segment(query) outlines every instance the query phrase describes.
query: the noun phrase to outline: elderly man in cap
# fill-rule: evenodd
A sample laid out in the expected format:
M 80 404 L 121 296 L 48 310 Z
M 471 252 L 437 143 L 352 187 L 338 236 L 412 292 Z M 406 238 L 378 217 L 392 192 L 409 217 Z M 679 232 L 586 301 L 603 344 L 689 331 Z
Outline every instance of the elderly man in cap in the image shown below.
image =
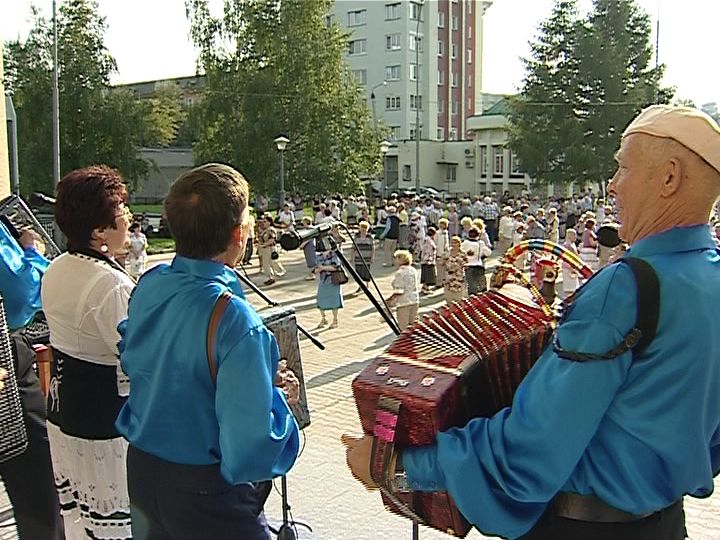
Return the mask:
M 631 246 L 625 256 L 643 260 L 658 279 L 658 288 L 641 302 L 638 297 L 651 290 L 643 280 L 636 280 L 629 263 L 613 264 L 599 271 L 579 292 L 556 331 L 555 336 L 517 390 L 512 406 L 489 418 L 474 418 L 466 426 L 437 434 L 435 445 L 394 453 L 389 460 L 386 488 L 393 490 L 448 491 L 466 518 L 484 533 L 511 538 L 554 540 L 679 540 L 685 537 L 683 496 L 708 497 L 713 491 L 713 479 L 720 471 L 720 337 L 712 329 L 720 300 L 720 259 L 708 225 L 708 217 L 720 191 L 720 128 L 710 117 L 690 108 L 653 106 L 646 109 L 625 129 L 617 156 L 618 168 L 607 189 L 616 200 L 621 224 L 619 236 Z M 349 464 L 354 474 L 372 488 L 368 470 L 372 436 L 359 439 L 345 437 Z M 638 328 L 645 328 L 637 342 Z

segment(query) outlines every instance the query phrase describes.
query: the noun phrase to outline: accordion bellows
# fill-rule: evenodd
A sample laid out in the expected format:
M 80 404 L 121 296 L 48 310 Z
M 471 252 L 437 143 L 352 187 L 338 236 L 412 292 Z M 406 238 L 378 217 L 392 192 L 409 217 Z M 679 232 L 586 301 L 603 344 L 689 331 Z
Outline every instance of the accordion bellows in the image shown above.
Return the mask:
M 398 448 L 433 444 L 437 432 L 464 425 L 472 418 L 491 415 L 511 404 L 516 389 L 544 348 L 552 333 L 554 320 L 551 314 L 517 298 L 497 291 L 489 291 L 435 311 L 402 333 L 387 350 L 362 371 L 353 382 L 353 391 L 364 432 L 370 434 L 377 433 L 376 419 L 379 401 L 389 399 L 400 403 L 394 434 L 394 443 Z M 446 492 L 426 493 L 415 492 L 396 497 L 427 525 L 463 538 L 471 528 Z M 384 494 L 384 503 L 393 511 L 398 511 L 396 505 Z
M 23 453 L 27 447 L 28 443 L 27 431 L 24 421 L 19 391 L 15 374 L 15 363 L 13 359 L 10 333 L 7 326 L 4 303 L 0 296 L 0 366 L 8 371 L 4 383 L 4 387 L 0 392 L 0 463 L 7 461 Z

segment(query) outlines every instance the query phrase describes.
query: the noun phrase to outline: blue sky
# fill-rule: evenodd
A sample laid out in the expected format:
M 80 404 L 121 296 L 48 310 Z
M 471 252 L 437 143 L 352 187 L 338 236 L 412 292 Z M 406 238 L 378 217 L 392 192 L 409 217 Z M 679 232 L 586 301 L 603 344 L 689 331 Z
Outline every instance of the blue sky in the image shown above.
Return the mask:
M 100 12 L 108 19 L 107 45 L 118 62 L 118 71 L 112 82 L 132 82 L 193 74 L 195 70 L 195 51 L 188 37 L 188 26 L 183 0 L 98 0 Z M 664 83 L 678 87 L 678 97 L 693 99 L 699 105 L 712 101 L 720 101 L 720 70 L 715 69 L 717 23 L 720 19 L 720 2 L 713 0 L 637 0 L 652 16 L 654 25 L 659 9 L 661 22 L 660 41 L 660 60 L 668 65 Z M 535 35 L 538 23 L 549 16 L 553 0 L 495 0 L 485 17 L 484 62 L 484 92 L 512 93 L 521 85 L 524 72 L 520 58 L 528 55 L 528 40 Z M 29 28 L 30 3 L 36 5 L 49 17 L 51 10 L 51 0 L 10 0 L 0 19 L 0 35 L 4 40 L 26 35 Z M 580 0 L 581 9 L 589 9 L 592 0 Z M 212 0 L 218 7 L 222 0 Z

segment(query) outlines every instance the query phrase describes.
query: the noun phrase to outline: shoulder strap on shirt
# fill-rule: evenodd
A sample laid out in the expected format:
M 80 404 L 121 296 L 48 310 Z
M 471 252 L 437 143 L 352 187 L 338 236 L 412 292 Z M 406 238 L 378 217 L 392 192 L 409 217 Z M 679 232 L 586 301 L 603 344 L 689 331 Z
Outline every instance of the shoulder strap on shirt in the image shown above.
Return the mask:
M 639 330 L 640 337 L 633 349 L 634 356 L 639 356 L 655 337 L 659 317 L 660 303 L 660 297 L 659 280 L 653 267 L 645 260 L 633 257 L 628 257 L 618 260 L 630 267 L 634 275 L 637 288 L 637 316 L 634 330 Z
M 223 291 L 216 301 L 209 321 L 207 339 L 207 358 L 209 370 L 213 385 L 216 385 L 217 373 L 217 367 L 215 361 L 215 341 L 217 336 L 217 332 L 220 321 L 229 303 L 232 296 L 228 291 Z
M 632 272 L 636 283 L 637 293 L 636 301 L 637 309 L 636 321 L 634 326 L 619 344 L 603 354 L 588 353 L 565 350 L 561 346 L 556 332 L 553 338 L 553 347 L 558 356 L 568 360 L 580 362 L 595 360 L 610 360 L 632 349 L 634 359 L 638 357 L 652 341 L 656 335 L 660 306 L 660 293 L 659 280 L 653 267 L 645 260 L 632 257 L 618 259 L 617 263 L 629 266 Z

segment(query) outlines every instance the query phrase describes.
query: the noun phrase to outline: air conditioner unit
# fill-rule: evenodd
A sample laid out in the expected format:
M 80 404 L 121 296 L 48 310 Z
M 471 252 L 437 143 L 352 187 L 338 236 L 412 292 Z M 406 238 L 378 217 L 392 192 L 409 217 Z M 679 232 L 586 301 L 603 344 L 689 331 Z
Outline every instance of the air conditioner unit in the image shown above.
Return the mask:
M 474 168 L 475 166 L 475 162 L 472 160 L 468 160 L 465 162 L 465 166 L 468 168 Z
M 465 156 L 471 157 L 470 156 L 475 156 L 474 148 L 467 148 L 464 150 Z

